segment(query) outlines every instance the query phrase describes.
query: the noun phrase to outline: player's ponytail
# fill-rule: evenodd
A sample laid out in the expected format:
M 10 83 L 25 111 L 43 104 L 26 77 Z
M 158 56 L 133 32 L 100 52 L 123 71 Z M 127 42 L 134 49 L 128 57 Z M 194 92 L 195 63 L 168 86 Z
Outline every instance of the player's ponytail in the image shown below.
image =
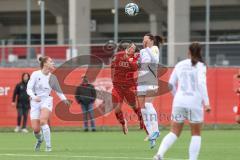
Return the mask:
M 154 36 L 154 45 L 160 47 L 160 44 L 161 46 L 164 42 L 164 38 L 162 36 L 156 35 L 158 36 Z
M 199 62 L 200 62 L 204 63 L 201 52 L 201 47 L 199 43 L 197 42 L 192 43 L 189 47 L 190 54 L 191 56 L 191 60 L 192 66 L 194 66 Z
M 39 57 L 38 60 L 40 64 L 41 69 L 42 69 L 44 65 L 47 61 L 49 58 L 50 57 L 47 56 L 43 57 Z

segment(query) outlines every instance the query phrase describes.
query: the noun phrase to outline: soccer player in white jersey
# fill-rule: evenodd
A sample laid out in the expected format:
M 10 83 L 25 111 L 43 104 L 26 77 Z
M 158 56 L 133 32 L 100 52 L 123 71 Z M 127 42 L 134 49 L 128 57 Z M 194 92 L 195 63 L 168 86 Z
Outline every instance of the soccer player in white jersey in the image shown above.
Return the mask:
M 210 112 L 211 110 L 209 103 L 208 93 L 206 83 L 206 66 L 203 61 L 201 54 L 201 48 L 199 43 L 192 43 L 189 47 L 188 59 L 182 61 L 177 64 L 174 69 L 170 77 L 169 81 L 169 85 L 172 91 L 174 97 L 172 107 L 172 118 L 171 129 L 170 133 L 165 136 L 162 141 L 158 151 L 156 155 L 154 156 L 153 160 L 162 160 L 166 151 L 170 148 L 180 135 L 184 125 L 184 121 L 187 120 L 189 121 L 192 135 L 190 144 L 189 149 L 189 160 L 197 160 L 200 151 L 201 145 L 201 127 L 203 122 L 204 116 L 204 106 L 206 112 Z
M 51 134 L 50 129 L 48 123 L 52 110 L 53 106 L 53 97 L 50 96 L 51 91 L 54 85 L 59 82 L 55 81 L 53 85 L 52 83 L 51 85 L 50 80 L 53 76 L 51 72 L 54 68 L 54 64 L 52 59 L 49 57 L 41 57 L 39 58 L 41 70 L 35 71 L 32 74 L 30 78 L 29 82 L 27 86 L 27 92 L 30 97 L 30 103 L 31 109 L 30 114 L 31 122 L 34 134 L 37 140 L 37 142 L 35 146 L 35 151 L 39 151 L 40 149 L 41 143 L 42 143 L 44 139 L 46 143 L 46 147 L 45 151 L 49 152 L 52 150 L 51 141 Z M 64 101 L 65 104 L 70 105 L 70 103 L 69 102 L 61 91 L 61 89 L 56 89 L 56 92 L 60 99 Z
M 152 103 L 155 93 L 155 96 L 158 90 L 158 79 L 157 74 L 158 76 L 159 53 L 160 55 L 158 46 L 163 42 L 163 39 L 159 36 L 154 36 L 151 34 L 146 34 L 143 39 L 143 47 L 144 47 L 140 52 L 140 60 L 139 64 L 140 68 L 138 73 L 138 81 L 137 92 L 139 108 L 140 106 L 143 119 L 146 129 L 148 133 L 148 139 L 150 142 L 150 148 L 153 148 L 155 145 L 156 139 L 159 135 L 158 122 L 158 118 L 157 113 Z

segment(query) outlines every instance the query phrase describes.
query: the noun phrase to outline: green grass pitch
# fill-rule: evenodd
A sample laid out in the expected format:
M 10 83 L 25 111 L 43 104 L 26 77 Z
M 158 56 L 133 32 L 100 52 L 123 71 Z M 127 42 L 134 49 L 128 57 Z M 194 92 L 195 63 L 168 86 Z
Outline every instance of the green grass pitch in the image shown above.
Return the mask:
M 164 135 L 166 135 L 167 131 L 163 132 L 157 142 L 157 146 L 153 149 L 149 149 L 149 143 L 143 141 L 145 134 L 141 131 L 130 131 L 127 137 L 120 132 L 98 132 L 94 133 L 72 132 L 54 132 L 52 135 L 52 143 L 53 151 L 49 153 L 44 152 L 44 144 L 42 147 L 40 152 L 34 152 L 33 148 L 35 141 L 32 133 L 27 134 L 15 133 L 0 133 L 0 160 L 99 160 L 103 159 L 112 160 L 143 160 L 152 159 L 153 155 L 157 152 L 158 147 Z M 240 130 L 207 130 L 203 131 L 202 140 L 202 146 L 199 160 L 240 160 Z M 190 135 L 189 131 L 184 131 L 181 137 L 167 153 L 165 158 L 168 160 L 184 160 L 188 158 L 188 147 L 190 139 Z

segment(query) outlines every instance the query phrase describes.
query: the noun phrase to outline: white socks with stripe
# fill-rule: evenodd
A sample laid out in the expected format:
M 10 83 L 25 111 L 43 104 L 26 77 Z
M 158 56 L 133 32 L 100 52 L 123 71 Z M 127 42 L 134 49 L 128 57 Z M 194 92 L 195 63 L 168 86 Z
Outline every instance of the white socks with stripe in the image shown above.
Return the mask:
M 41 127 L 44 139 L 46 143 L 46 147 L 50 147 L 51 149 L 51 134 L 50 129 L 48 124 L 46 124 L 42 126 Z

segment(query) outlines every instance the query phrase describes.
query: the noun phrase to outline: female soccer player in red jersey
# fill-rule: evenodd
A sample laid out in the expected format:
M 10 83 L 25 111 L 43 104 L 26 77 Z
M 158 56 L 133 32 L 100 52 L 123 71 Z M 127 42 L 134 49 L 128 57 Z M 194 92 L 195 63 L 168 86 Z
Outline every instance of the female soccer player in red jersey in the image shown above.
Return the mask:
M 124 100 L 128 105 L 130 105 L 134 111 L 137 115 L 140 122 L 140 127 L 142 130 L 143 126 L 141 112 L 140 108 L 137 108 L 136 103 L 136 94 L 137 78 L 135 78 L 136 73 L 138 69 L 137 61 L 139 56 L 138 53 L 135 53 L 136 49 L 136 45 L 134 43 L 130 43 L 125 47 L 121 47 L 123 50 L 115 54 L 113 58 L 111 66 L 112 78 L 113 85 L 112 94 L 112 98 L 113 106 L 115 109 L 115 114 L 117 119 L 120 123 L 122 126 L 124 135 L 125 134 L 127 134 L 128 130 L 127 126 L 127 122 L 124 117 L 121 107 Z

